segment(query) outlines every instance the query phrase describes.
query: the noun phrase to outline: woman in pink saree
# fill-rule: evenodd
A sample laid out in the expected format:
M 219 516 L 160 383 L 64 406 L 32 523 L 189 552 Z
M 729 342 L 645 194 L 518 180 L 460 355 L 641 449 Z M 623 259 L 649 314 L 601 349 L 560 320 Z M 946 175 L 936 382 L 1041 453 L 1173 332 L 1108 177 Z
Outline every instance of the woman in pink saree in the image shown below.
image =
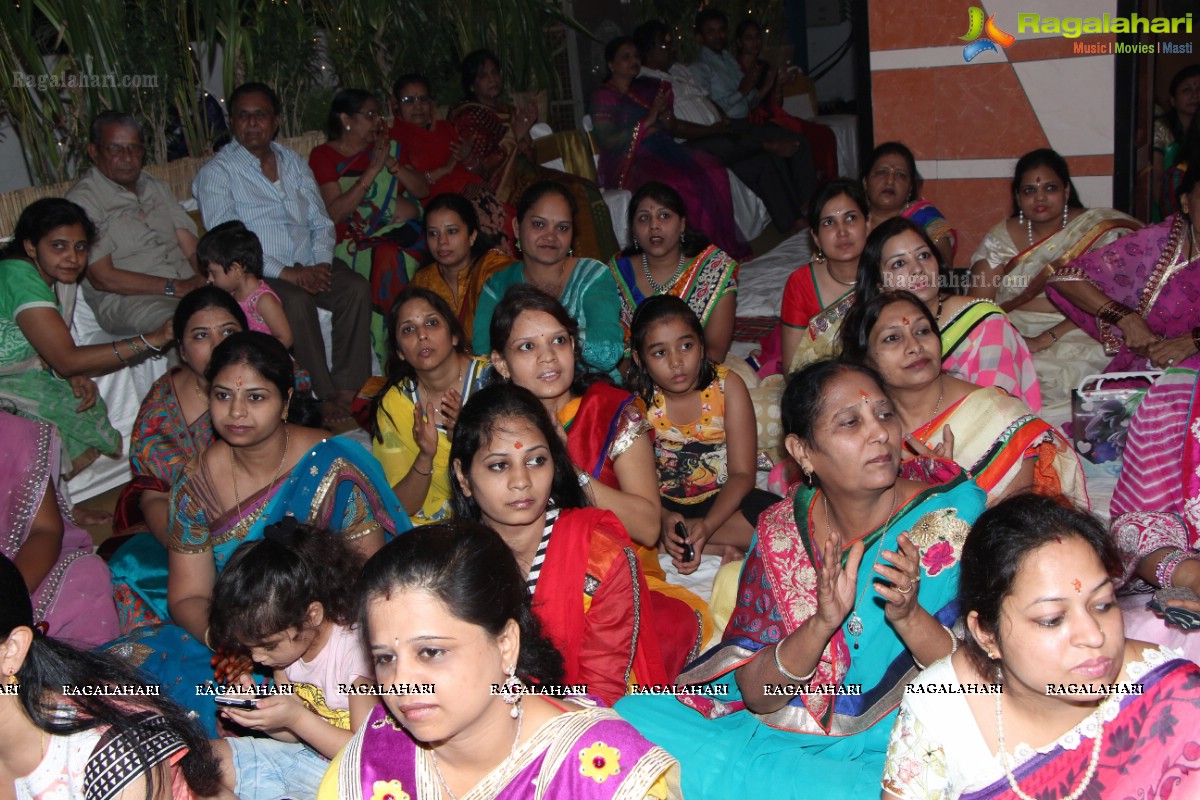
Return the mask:
M 652 78 L 637 77 L 641 66 L 636 47 L 629 37 L 618 37 L 607 44 L 605 54 L 610 76 L 593 95 L 591 105 L 595 142 L 600 156 L 599 167 L 600 184 L 606 188 L 635 190 L 648 181 L 660 181 L 674 188 L 684 197 L 701 199 L 693 213 L 692 224 L 737 261 L 752 255 L 748 245 L 741 240 L 735 223 L 728 174 L 716 157 L 686 149 L 675 142 L 663 124 L 672 118 L 673 95 L 669 84 Z
M 1200 635 L 1170 627 L 1146 608 L 1149 592 L 1159 588 L 1187 588 L 1200 595 L 1200 417 L 1196 384 L 1200 362 L 1200 239 L 1194 217 L 1200 209 L 1200 166 L 1188 170 L 1180 189 L 1181 212 L 1069 264 L 1051 278 L 1047 293 L 1078 325 L 1102 341 L 1113 356 L 1107 372 L 1161 368 L 1166 370 L 1143 398 L 1130 423 L 1122 470 L 1111 501 L 1112 532 L 1122 555 L 1126 596 L 1121 600 L 1131 635 L 1183 648 L 1192 660 L 1200 660 Z M 1200 612 L 1198 602 L 1172 601 L 1183 608 Z
M 0 552 L 14 561 L 30 590 L 36 623 L 45 625 L 45 634 L 84 647 L 96 646 L 116 636 L 119 631 L 109 568 L 93 552 L 92 538 L 74 521 L 54 482 L 59 473 L 60 442 L 53 426 L 0 411 L 0 436 L 8 455 L 0 463 L 0 482 L 5 498 L 0 509 L 6 524 L 0 532 Z

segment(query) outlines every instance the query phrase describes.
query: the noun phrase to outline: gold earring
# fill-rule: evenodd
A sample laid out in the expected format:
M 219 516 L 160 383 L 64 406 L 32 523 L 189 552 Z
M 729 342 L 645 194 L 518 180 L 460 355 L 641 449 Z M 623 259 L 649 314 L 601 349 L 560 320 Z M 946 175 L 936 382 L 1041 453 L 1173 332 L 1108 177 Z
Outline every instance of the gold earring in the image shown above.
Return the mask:
M 11 673 L 8 677 L 6 681 L 6 685 L 19 685 L 20 682 L 15 673 Z

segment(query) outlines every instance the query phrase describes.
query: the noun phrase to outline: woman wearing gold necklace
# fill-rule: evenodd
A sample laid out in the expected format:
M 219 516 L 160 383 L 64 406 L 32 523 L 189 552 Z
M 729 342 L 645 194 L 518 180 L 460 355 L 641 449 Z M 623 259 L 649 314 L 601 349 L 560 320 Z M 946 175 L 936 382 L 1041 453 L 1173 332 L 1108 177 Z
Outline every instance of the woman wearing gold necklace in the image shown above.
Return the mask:
M 684 200 L 674 188 L 659 182 L 648 182 L 636 191 L 629 205 L 628 221 L 631 246 L 613 258 L 609 265 L 621 295 L 621 323 L 627 338 L 634 313 L 641 302 L 654 295 L 670 294 L 686 301 L 700 320 L 705 332 L 705 350 L 714 364 L 724 361 L 732 341 L 736 312 L 738 263 L 688 224 L 688 212 Z
M 1086 509 L 1088 502 L 1082 468 L 1072 445 L 1048 423 L 1034 415 L 1024 402 L 993 385 L 981 385 L 955 377 L 945 370 L 934 315 L 916 294 L 896 289 L 853 308 L 844 324 L 842 357 L 850 362 L 876 370 L 897 414 L 910 448 L 919 453 L 928 448 L 960 465 L 988 495 L 989 506 L 1012 494 L 1031 489 L 1047 495 L 1063 495 Z
M 883 780 L 884 800 L 982 800 L 1056 798 L 1196 797 L 1200 792 L 1200 668 L 1167 649 L 1127 638 L 1112 579 L 1119 560 L 1105 527 L 1088 514 L 1065 507 L 1057 499 L 1026 495 L 1008 500 L 984 514 L 973 527 L 962 553 L 959 608 L 965 615 L 967 637 L 955 653 L 928 666 L 906 693 L 892 734 Z
M 853 301 L 859 263 L 868 235 L 868 202 L 858 182 L 840 177 L 826 184 L 811 203 L 809 218 L 813 257 L 811 263 L 795 270 L 787 279 L 781 305 L 781 356 L 777 371 L 785 375 L 833 352 L 837 326 Z
M 787 448 L 809 478 L 760 517 L 755 545 L 743 565 L 735 609 L 721 643 L 695 661 L 676 683 L 720 683 L 726 695 L 687 698 L 686 705 L 672 698 L 628 697 L 618 702 L 621 714 L 680 761 L 685 797 L 841 798 L 877 795 L 888 733 L 906 684 L 919 668 L 951 653 L 959 641 L 947 626 L 955 625 L 959 556 L 968 528 L 984 507 L 984 493 L 953 464 L 937 458 L 901 459 L 902 425 L 872 371 L 832 361 L 819 361 L 790 378 L 781 403 Z
M 1067 161 L 1055 151 L 1043 148 L 1026 153 L 1017 162 L 1011 187 L 1012 213 L 991 228 L 973 255 L 969 295 L 991 300 L 1000 306 L 1023 337 L 1033 357 L 1043 396 L 1043 413 L 1057 425 L 1070 416 L 1070 394 L 1084 376 L 1102 371 L 1107 360 L 1102 348 L 1054 305 L 1044 291 L 1054 272 L 1080 256 L 1111 243 L 1143 227 L 1139 221 L 1111 208 L 1085 208 L 1071 180 Z
M 496 273 L 485 283 L 475 314 L 472 349 L 477 354 L 491 353 L 490 324 L 495 309 L 509 287 L 524 284 L 532 284 L 560 302 L 578 324 L 585 360 L 593 368 L 617 378 L 616 367 L 624 351 L 624 337 L 620 324 L 620 302 L 615 282 L 605 264 L 592 258 L 575 256 L 573 247 L 575 200 L 564 186 L 546 180 L 528 187 L 517 206 L 517 241 L 523 259 Z
M 208 697 L 197 696 L 194 686 L 213 676 L 207 644 L 208 610 L 215 578 L 239 544 L 262 537 L 265 526 L 288 516 L 338 532 L 366 557 L 374 553 L 389 536 L 411 527 L 377 462 L 359 444 L 338 438 L 326 439 L 325 431 L 288 422 L 289 417 L 301 412 L 293 400 L 292 360 L 275 337 L 254 332 L 232 334 L 213 351 L 206 375 L 213 432 L 219 438 L 188 463 L 170 491 L 168 532 L 167 610 L 174 624 L 136 628 L 112 646 L 119 652 L 146 659 L 140 666 L 159 678 L 174 700 L 196 711 L 201 722 L 215 735 L 214 705 Z M 223 663 L 219 679 L 236 678 L 242 663 Z

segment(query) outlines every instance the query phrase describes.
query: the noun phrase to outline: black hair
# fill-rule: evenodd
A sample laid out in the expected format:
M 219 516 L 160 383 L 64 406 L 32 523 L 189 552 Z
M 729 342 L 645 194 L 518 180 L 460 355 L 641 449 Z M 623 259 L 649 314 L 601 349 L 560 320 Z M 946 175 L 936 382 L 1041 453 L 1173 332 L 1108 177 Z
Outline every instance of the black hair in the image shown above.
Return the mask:
M 282 114 L 282 104 L 278 95 L 269 85 L 261 82 L 252 81 L 243 83 L 234 89 L 226 102 L 227 107 L 232 116 L 236 108 L 238 101 L 244 96 L 251 94 L 262 94 L 267 98 L 276 116 Z
M 101 112 L 92 119 L 89 135 L 89 143 L 94 146 L 99 147 L 102 142 L 104 129 L 112 125 L 132 128 L 137 131 L 139 139 L 144 139 L 140 123 L 133 115 L 128 113 L 109 109 Z
M 939 288 L 949 285 L 949 274 L 941 253 L 929 236 L 924 227 L 913 221 L 902 216 L 895 216 L 883 221 L 871 231 L 867 238 L 862 255 L 859 260 L 855 290 L 855 304 L 868 302 L 879 294 L 885 291 L 883 269 L 883 251 L 886 243 L 896 236 L 905 232 L 916 233 L 929 248 L 937 266 Z
M 259 372 L 279 393 L 282 400 L 286 401 L 289 391 L 293 393 L 288 407 L 287 421 L 302 426 L 311 426 L 319 420 L 319 408 L 312 398 L 302 396 L 300 392 L 294 390 L 294 363 L 288 351 L 274 336 L 260 332 L 247 330 L 229 336 L 213 350 L 205 378 L 211 387 L 221 370 L 233 364 L 244 363 Z
M 741 38 L 750 27 L 754 27 L 759 28 L 760 32 L 763 28 L 762 25 L 754 17 L 748 17 L 737 24 L 734 34 L 734 39 L 735 41 Z
M 695 335 L 702 350 L 696 388 L 702 390 L 716 379 L 716 370 L 707 353 L 703 327 L 697 315 L 685 301 L 672 295 L 655 295 L 644 300 L 636 309 L 630 327 L 630 349 L 638 356 L 634 361 L 628 387 L 649 404 L 654 396 L 655 384 L 645 364 L 646 356 L 643 350 L 646 344 L 645 340 L 651 327 L 659 322 L 670 319 L 678 319 L 684 322 Z
M 557 508 L 581 508 L 591 505 L 584 489 L 579 485 L 574 466 L 561 435 L 557 421 L 552 419 L 540 400 L 527 390 L 514 384 L 503 383 L 490 385 L 474 392 L 460 412 L 451 446 L 450 459 L 452 467 L 457 462 L 464 475 L 469 473 L 474 457 L 509 420 L 523 420 L 533 425 L 547 442 L 554 472 L 549 502 Z M 481 521 L 482 513 L 475 499 L 465 494 L 456 475 L 451 474 L 452 510 L 456 518 Z
M 1019 159 L 1014 170 L 1014 175 L 1011 186 L 1011 193 L 1013 200 L 1013 209 L 1012 216 L 1018 216 L 1020 209 L 1016 198 L 1019 193 L 1022 177 L 1026 172 L 1039 167 L 1049 168 L 1069 190 L 1067 207 L 1080 209 L 1085 208 L 1071 179 L 1067 162 L 1060 154 L 1049 148 L 1040 148 L 1027 153 Z
M 495 308 L 490 322 L 489 333 L 492 350 L 503 354 L 517 320 L 522 313 L 529 311 L 538 311 L 548 314 L 558 322 L 572 339 L 574 347 L 574 377 L 570 389 L 572 395 L 581 396 L 591 384 L 599 380 L 607 380 L 607 376 L 601 373 L 593 372 L 584 355 L 578 324 L 557 299 L 531 284 L 520 284 L 509 287 Z M 501 380 L 498 371 L 494 378 Z
M 429 80 L 423 75 L 419 73 L 411 72 L 400 75 L 392 84 L 392 96 L 398 103 L 401 96 L 401 90 L 406 86 L 410 84 L 419 84 L 423 86 L 428 94 L 433 94 Z
M 468 269 L 474 268 L 475 264 L 494 244 L 493 238 L 481 230 L 477 212 L 470 200 L 460 194 L 454 193 L 443 193 L 434 197 L 424 204 L 424 216 L 427 221 L 430 214 L 437 211 L 446 210 L 454 212 L 461 218 L 467 229 L 468 235 L 475 234 L 476 238 L 470 248 L 471 264 Z M 430 250 L 432 255 L 432 246 Z
M 354 624 L 357 614 L 355 597 L 349 590 L 362 571 L 363 559 L 342 536 L 320 527 L 296 523 L 295 517 L 285 517 L 282 522 L 267 527 L 264 539 L 240 544 L 218 577 L 213 589 L 209 616 L 211 640 L 214 645 L 244 651 L 273 635 L 293 627 L 304 630 L 310 603 L 321 602 L 326 618 L 336 625 L 347 626 Z
M 910 184 L 909 195 L 905 198 L 906 202 L 913 202 L 919 195 L 924 180 L 917 169 L 915 158 L 911 150 L 901 142 L 895 141 L 888 141 L 877 146 L 871 153 L 860 176 L 864 186 L 879 159 L 888 155 L 899 155 L 905 160 L 910 178 Z
M 227 275 L 233 264 L 238 263 L 247 274 L 263 279 L 263 250 L 259 237 L 239 220 L 229 220 L 210 229 L 199 240 L 196 250 L 197 261 L 202 265 L 218 264 Z
M 814 425 L 824 409 L 824 394 L 830 383 L 839 376 L 848 372 L 858 372 L 872 379 L 882 389 L 882 378 L 872 369 L 863 365 L 849 363 L 839 359 L 827 358 L 809 364 L 789 376 L 780 404 L 781 418 L 785 435 L 793 435 L 814 447 Z
M 196 313 L 209 308 L 218 308 L 229 313 L 245 332 L 249 327 L 247 318 L 239 303 L 227 292 L 214 286 L 204 286 L 187 293 L 177 304 L 173 319 L 173 333 L 176 341 L 182 342 L 186 333 L 188 323 Z
M 499 534 L 476 521 L 456 520 L 451 522 L 419 526 L 388 543 L 366 563 L 359 585 L 359 615 L 362 630 L 370 637 L 366 613 L 371 604 L 399 590 L 415 590 L 427 592 L 437 598 L 455 618 L 482 628 L 494 637 L 501 633 L 510 620 L 516 621 L 520 631 L 520 648 L 515 671 L 521 678 L 538 685 L 561 685 L 564 675 L 563 657 L 542 632 L 541 624 L 532 611 L 532 599 L 516 558 Z
M 387 346 L 386 383 L 372 399 L 368 419 L 368 429 L 373 437 L 382 443 L 383 435 L 378 422 L 378 414 L 388 414 L 383 405 L 385 396 L 394 388 L 415 377 L 416 373 L 411 363 L 399 354 L 399 338 L 396 331 L 401 309 L 407 303 L 416 299 L 425 300 L 442 319 L 453 337 L 459 340 L 453 352 L 463 355 L 471 355 L 471 349 L 461 322 L 443 298 L 430 290 L 410 284 L 398 294 L 386 317 L 385 332 Z
M 1168 94 L 1173 99 L 1175 94 L 1179 87 L 1184 81 L 1200 76 L 1200 64 L 1190 64 L 1181 68 L 1172 78 L 1169 84 Z M 1164 121 L 1176 141 L 1180 141 L 1184 136 L 1186 131 L 1174 106 L 1169 106 L 1163 116 Z
M 1019 573 L 1034 552 L 1045 545 L 1069 538 L 1080 538 L 1094 551 L 1108 574 L 1115 577 L 1121 573 L 1119 556 L 1105 526 L 1089 513 L 1075 508 L 1066 498 L 1023 493 L 1004 500 L 986 511 L 975 521 L 961 553 L 958 597 L 960 614 L 965 618 L 972 610 L 977 613 L 979 626 L 999 639 L 1002 604 L 1013 590 Z M 980 674 L 990 676 L 995 666 L 968 628 L 963 649 Z
M 635 29 L 630 37 L 637 48 L 641 61 L 645 62 L 647 57 L 654 48 L 658 37 L 665 37 L 670 35 L 670 29 L 664 21 L 657 19 L 645 21 Z
M 42 634 L 34 624 L 33 610 L 25 579 L 13 562 L 0 552 L 0 641 L 6 640 L 17 627 L 32 630 L 32 643 L 15 677 L 19 680 L 17 691 L 23 712 L 39 730 L 61 737 L 107 725 L 131 744 L 134 758 L 145 766 L 155 760 L 152 738 L 159 730 L 168 730 L 179 736 L 187 746 L 187 755 L 178 763 L 184 778 L 195 794 L 205 796 L 219 792 L 219 765 L 205 732 L 180 706 L 165 697 L 141 694 L 135 698 L 80 693 L 65 700 L 62 694 L 65 686 L 113 687 L 147 685 L 143 675 L 109 652 L 79 650 Z M 155 769 L 144 769 L 147 800 L 159 795 Z M 143 712 L 153 712 L 162 716 L 161 724 L 147 726 Z M 67 717 L 59 712 L 63 701 L 79 711 Z
M 935 336 L 939 335 L 938 324 L 933 314 L 917 296 L 906 290 L 896 290 L 879 294 L 868 301 L 855 303 L 844 320 L 840 334 L 841 348 L 841 358 L 849 363 L 870 366 L 869 352 L 872 333 L 884 308 L 896 303 L 909 303 L 929 323 Z
M 359 113 L 368 100 L 375 99 L 375 95 L 368 91 L 359 89 L 341 89 L 334 95 L 326 123 L 326 134 L 329 141 L 339 140 L 343 134 L 344 128 L 341 118 L 342 113 L 351 116 Z
M 564 199 L 569 207 L 571 217 L 573 222 L 578 213 L 577 202 L 570 192 L 563 184 L 553 180 L 542 180 L 532 184 L 521 194 L 516 207 L 516 218 L 519 223 L 523 221 L 526 215 L 537 202 L 547 195 L 555 194 Z
M 637 52 L 637 47 L 636 43 L 630 36 L 618 36 L 608 41 L 605 46 L 604 53 L 604 59 L 606 65 L 612 62 L 621 48 L 626 45 L 633 45 Z M 605 81 L 612 77 L 612 72 L 609 67 L 606 74 Z
M 667 184 L 657 181 L 649 181 L 638 188 L 631 198 L 627 213 L 627 222 L 631 245 L 622 251 L 622 255 L 627 257 L 640 252 L 634 236 L 634 225 L 640 204 L 645 200 L 649 199 L 667 208 L 680 217 L 689 219 L 686 203 L 677 190 Z M 681 253 L 689 258 L 693 258 L 710 245 L 710 240 L 700 231 L 686 225 L 682 234 Z
M 724 11 L 712 5 L 708 5 L 697 12 L 694 19 L 694 33 L 700 34 L 705 24 L 710 21 L 719 21 L 723 23 L 728 27 L 728 17 Z
M 52 197 L 36 200 L 25 207 L 20 216 L 13 232 L 13 239 L 0 252 L 0 259 L 17 259 L 31 261 L 24 248 L 25 241 L 32 242 L 35 246 L 52 231 L 60 227 L 79 224 L 83 227 L 85 238 L 90 248 L 97 238 L 97 229 L 83 208 L 71 201 L 61 198 Z
M 490 61 L 496 66 L 498 70 L 502 70 L 502 62 L 496 54 L 489 49 L 484 48 L 473 51 L 463 58 L 460 79 L 464 97 L 469 100 L 476 100 L 473 89 L 473 85 L 483 67 Z
M 832 200 L 840 196 L 847 196 L 859 209 L 865 219 L 869 214 L 869 204 L 862 183 L 848 178 L 839 177 L 826 182 L 818 191 L 809 206 L 808 222 L 814 236 L 819 228 L 825 205 Z

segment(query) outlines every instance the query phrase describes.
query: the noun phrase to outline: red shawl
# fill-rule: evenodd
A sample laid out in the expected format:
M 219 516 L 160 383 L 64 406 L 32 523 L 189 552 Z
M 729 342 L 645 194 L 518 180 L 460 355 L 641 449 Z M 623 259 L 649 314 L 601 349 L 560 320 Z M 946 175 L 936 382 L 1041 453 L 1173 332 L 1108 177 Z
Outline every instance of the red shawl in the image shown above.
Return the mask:
M 668 680 L 654 631 L 649 590 L 627 534 L 613 513 L 596 508 L 563 509 L 554 526 L 533 601 L 533 610 L 548 636 L 563 655 L 566 683 L 588 683 L 588 692 L 611 704 L 625 694 L 628 684 L 666 684 Z

